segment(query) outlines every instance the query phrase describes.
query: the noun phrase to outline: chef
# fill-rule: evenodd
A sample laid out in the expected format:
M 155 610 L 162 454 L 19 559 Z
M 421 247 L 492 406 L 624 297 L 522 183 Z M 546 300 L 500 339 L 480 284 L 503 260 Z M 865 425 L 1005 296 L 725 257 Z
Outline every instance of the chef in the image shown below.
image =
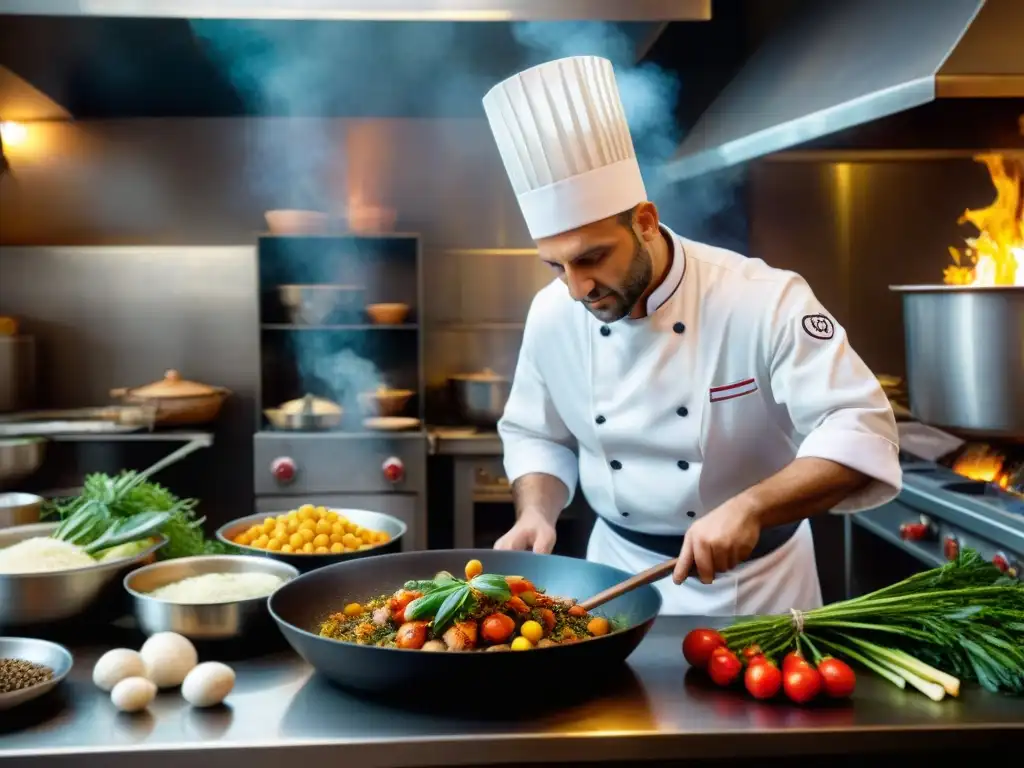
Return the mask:
M 658 582 L 664 613 L 714 615 L 759 614 L 812 609 L 822 602 L 808 517 L 828 511 L 849 513 L 880 505 L 898 493 L 901 481 L 894 416 L 879 383 L 850 345 L 845 332 L 798 275 L 739 254 L 686 239 L 665 226 L 646 194 L 610 61 L 586 56 L 555 60 L 520 73 L 494 87 L 484 98 L 485 112 L 530 233 L 556 278 L 536 295 L 529 310 L 511 393 L 499 426 L 507 475 L 513 485 L 517 522 L 494 547 L 549 553 L 555 544 L 555 522 L 579 483 L 597 517 L 586 558 L 636 574 L 669 558 L 679 558 L 673 575 Z

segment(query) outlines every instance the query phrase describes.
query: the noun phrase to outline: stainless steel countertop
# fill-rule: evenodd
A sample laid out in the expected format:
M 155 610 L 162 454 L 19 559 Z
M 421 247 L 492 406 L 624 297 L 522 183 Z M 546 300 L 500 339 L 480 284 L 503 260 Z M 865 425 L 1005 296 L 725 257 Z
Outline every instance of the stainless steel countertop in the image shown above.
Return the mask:
M 73 645 L 76 665 L 68 681 L 50 696 L 0 717 L 0 758 L 5 766 L 137 768 L 140 760 L 146 768 L 220 766 L 239 759 L 249 768 L 290 765 L 312 768 L 345 764 L 363 768 L 517 763 L 665 760 L 702 757 L 856 753 L 885 749 L 941 749 L 1007 745 L 1024 737 L 1024 700 L 989 695 L 971 686 L 960 699 L 934 703 L 915 692 L 902 692 L 869 673 L 861 675 L 855 701 L 804 708 L 777 703 L 757 703 L 739 692 L 718 690 L 687 668 L 680 652 L 680 639 L 693 625 L 715 625 L 710 619 L 661 618 L 618 677 L 606 682 L 604 692 L 545 711 L 541 702 L 575 683 L 554 681 L 548 691 L 536 684 L 524 685 L 525 698 L 515 701 L 515 715 L 497 712 L 486 702 L 470 702 L 469 715 L 407 711 L 361 700 L 326 683 L 290 651 L 278 649 L 247 660 L 233 662 L 238 682 L 225 707 L 207 711 L 188 709 L 176 691 L 160 695 L 147 714 L 132 716 L 116 713 L 106 696 L 91 685 L 91 666 L 100 653 L 117 643 L 138 647 L 139 636 L 107 637 L 103 644 Z M 209 649 L 200 649 L 201 660 L 215 660 Z M 496 699 L 507 699 L 516 692 L 495 691 Z

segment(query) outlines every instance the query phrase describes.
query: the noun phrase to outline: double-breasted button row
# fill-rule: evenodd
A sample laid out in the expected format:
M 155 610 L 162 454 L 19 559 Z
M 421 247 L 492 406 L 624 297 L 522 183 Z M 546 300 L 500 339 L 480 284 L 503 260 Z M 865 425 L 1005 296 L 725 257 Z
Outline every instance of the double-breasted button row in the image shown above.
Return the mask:
M 681 322 L 677 322 L 673 324 L 672 329 L 676 334 L 681 334 L 685 332 L 685 324 Z M 607 337 L 611 335 L 611 328 L 607 325 L 602 325 L 599 330 L 599 332 L 602 336 Z

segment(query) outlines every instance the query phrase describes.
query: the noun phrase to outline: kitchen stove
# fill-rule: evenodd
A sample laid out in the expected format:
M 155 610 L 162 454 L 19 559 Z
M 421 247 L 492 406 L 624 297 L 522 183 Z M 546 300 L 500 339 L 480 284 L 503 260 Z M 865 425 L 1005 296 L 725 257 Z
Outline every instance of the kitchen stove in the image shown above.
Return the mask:
M 900 423 L 901 454 L 900 460 L 903 471 L 903 489 L 895 500 L 879 508 L 855 515 L 851 521 L 899 547 L 929 566 L 938 565 L 954 558 L 963 547 L 973 548 L 1009 575 L 1024 579 L 1024 446 L 1017 444 L 969 443 L 942 431 L 914 422 Z

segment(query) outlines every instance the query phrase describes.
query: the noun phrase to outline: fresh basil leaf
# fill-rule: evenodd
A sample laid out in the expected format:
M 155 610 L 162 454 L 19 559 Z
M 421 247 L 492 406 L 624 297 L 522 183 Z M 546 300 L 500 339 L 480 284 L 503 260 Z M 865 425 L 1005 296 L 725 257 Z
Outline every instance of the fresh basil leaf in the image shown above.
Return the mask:
M 446 585 L 429 592 L 409 603 L 406 607 L 404 614 L 407 620 L 419 620 L 434 617 L 448 596 L 463 585 Z
M 455 619 L 459 611 L 470 595 L 470 590 L 467 584 L 461 584 L 449 593 L 435 615 L 433 623 L 433 631 L 436 636 L 440 636 Z
M 498 602 L 506 602 L 511 596 L 511 591 L 505 577 L 493 574 L 480 574 L 469 582 L 472 587 L 483 594 L 487 597 Z
M 455 583 L 463 583 L 461 580 L 457 579 L 448 571 L 441 571 L 435 575 L 434 582 L 440 585 Z

